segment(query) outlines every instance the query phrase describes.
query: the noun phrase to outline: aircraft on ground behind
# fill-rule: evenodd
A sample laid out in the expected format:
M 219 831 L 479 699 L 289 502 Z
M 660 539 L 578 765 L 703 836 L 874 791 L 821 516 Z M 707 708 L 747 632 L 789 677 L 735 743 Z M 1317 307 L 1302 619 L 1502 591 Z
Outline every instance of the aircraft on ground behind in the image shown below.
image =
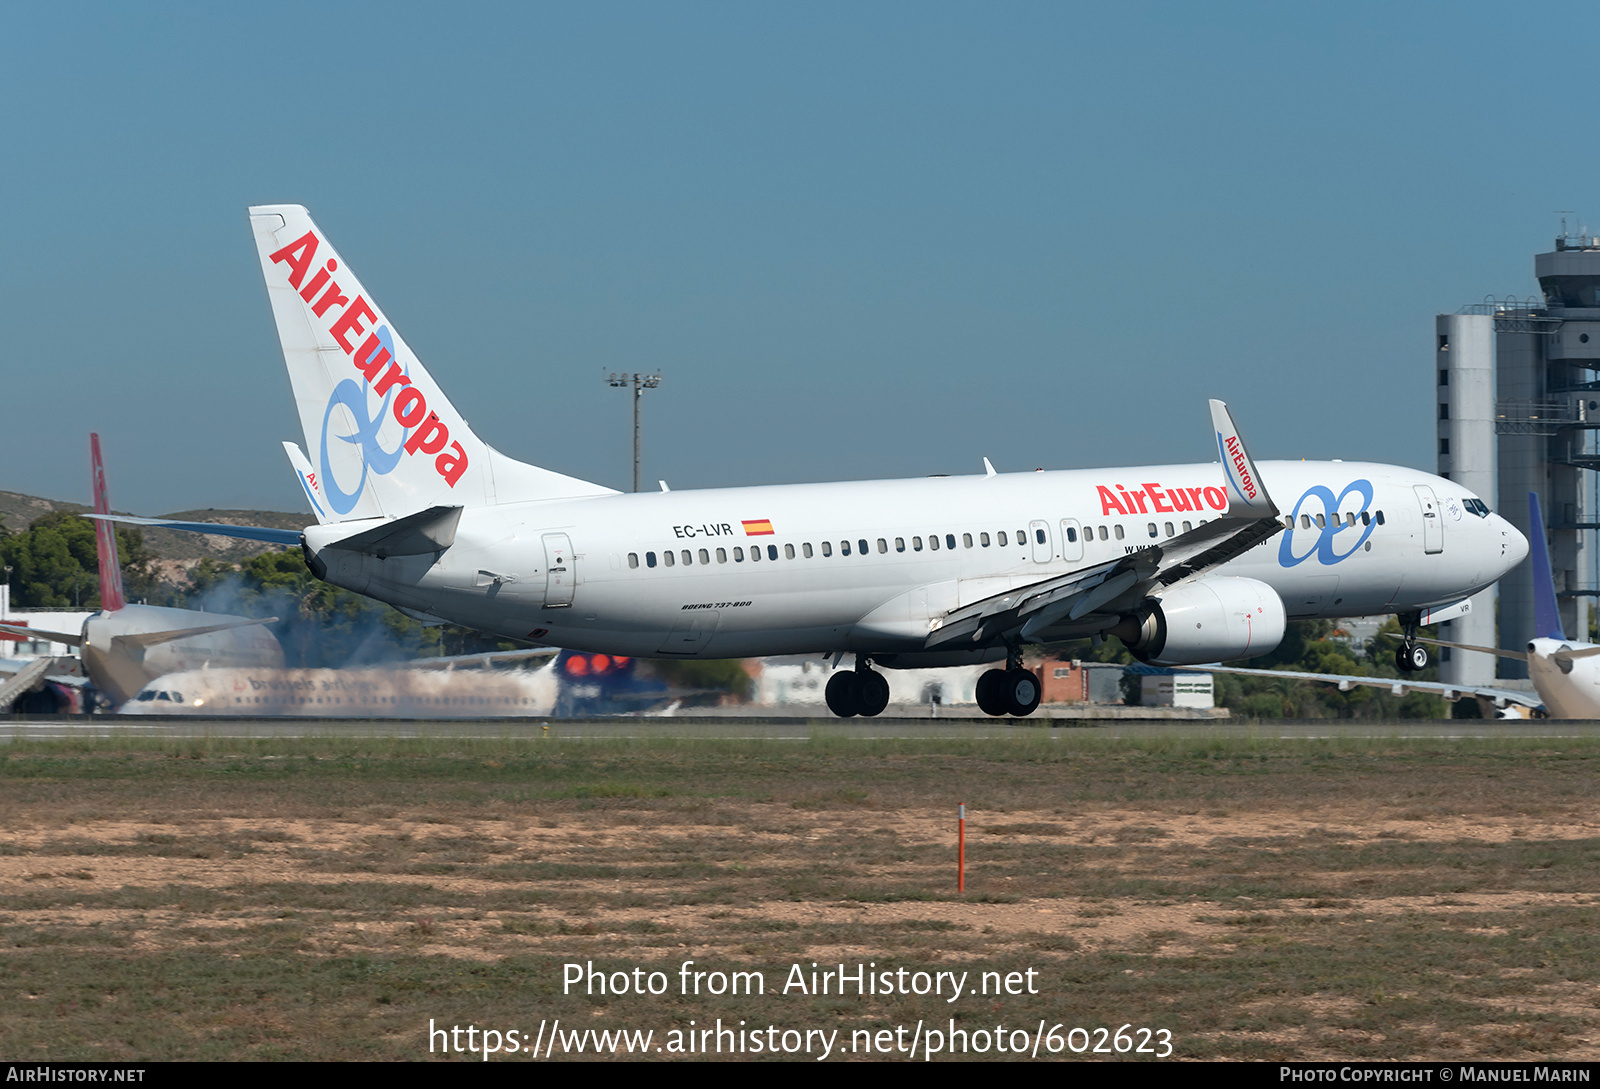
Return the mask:
M 281 668 L 285 662 L 280 644 L 265 626 L 278 618 L 251 618 L 128 603 L 124 592 L 114 526 L 104 518 L 95 522 L 101 609 L 86 619 L 79 633 L 49 632 L 37 628 L 0 623 L 0 632 L 78 647 L 82 668 L 75 672 L 47 670 L 29 683 L 47 682 L 78 687 L 88 683 L 114 706 L 126 702 L 148 682 L 166 673 L 209 665 Z M 106 480 L 97 434 L 90 434 L 91 480 L 96 514 L 110 514 Z M 19 660 L 21 668 L 12 680 L 20 685 L 31 664 Z
M 827 683 L 827 703 L 837 715 L 876 715 L 888 702 L 888 683 L 874 670 L 1005 662 L 982 677 L 976 699 L 987 713 L 1026 715 L 1039 703 L 1039 679 L 1022 667 L 1022 646 L 1115 635 L 1147 663 L 1181 665 L 1257 656 L 1277 645 L 1288 618 L 1400 613 L 1407 634 L 1400 661 L 1408 671 L 1427 663 L 1415 633 L 1423 610 L 1456 607 L 1521 560 L 1528 545 L 1517 531 L 1459 484 L 1415 470 L 1368 463 L 1252 462 L 1224 404 L 1210 402 L 1217 463 L 1004 474 L 952 477 L 629 494 L 513 460 L 480 441 L 300 205 L 253 207 L 249 213 L 307 447 L 285 446 L 318 521 L 301 532 L 157 521 L 153 524 L 298 544 L 317 577 L 425 616 L 536 643 L 622 656 L 722 658 L 811 653 L 856 660 Z M 1281 511 L 1268 491 L 1293 501 Z

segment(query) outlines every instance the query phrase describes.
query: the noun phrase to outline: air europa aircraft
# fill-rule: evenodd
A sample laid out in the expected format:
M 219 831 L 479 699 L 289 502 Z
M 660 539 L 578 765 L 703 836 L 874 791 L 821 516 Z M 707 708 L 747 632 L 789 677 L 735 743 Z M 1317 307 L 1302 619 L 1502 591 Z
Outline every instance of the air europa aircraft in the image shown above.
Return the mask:
M 1541 527 L 1532 542 L 1535 596 L 1535 637 L 1522 652 L 1418 637 L 1420 642 L 1526 661 L 1536 693 L 1493 687 L 1479 687 L 1345 675 L 1259 670 L 1238 667 L 1208 666 L 1214 671 L 1336 684 L 1343 692 L 1357 686 L 1390 688 L 1397 696 L 1420 690 L 1454 701 L 1469 696 L 1477 697 L 1487 717 L 1490 707 L 1506 708 L 1515 705 L 1561 719 L 1600 719 L 1600 645 L 1567 638 L 1561 624 L 1537 493 L 1529 493 L 1530 525 Z M 1423 624 L 1431 622 L 1424 613 Z
M 1460 603 L 1522 559 L 1528 546 L 1518 532 L 1458 484 L 1410 469 L 1359 463 L 1252 462 L 1223 403 L 1210 402 L 1217 464 L 999 474 L 973 476 L 630 494 L 512 460 L 479 440 L 302 206 L 252 207 L 250 218 L 307 446 L 284 445 L 319 522 L 299 534 L 249 527 L 165 525 L 299 544 L 317 577 L 422 615 L 548 645 L 629 656 L 719 658 L 797 653 L 854 654 L 854 669 L 833 675 L 825 692 L 834 713 L 875 715 L 887 705 L 888 683 L 873 667 L 910 668 L 1004 661 L 984 674 L 977 700 L 988 714 L 1028 714 L 1040 701 L 1038 679 L 1021 665 L 1022 646 L 1113 634 L 1149 663 L 1187 664 L 1260 655 L 1279 643 L 1287 618 L 1398 612 L 1406 619 L 1408 668 L 1428 655 L 1413 638 L 1421 609 Z M 1293 502 L 1281 512 L 1268 490 Z

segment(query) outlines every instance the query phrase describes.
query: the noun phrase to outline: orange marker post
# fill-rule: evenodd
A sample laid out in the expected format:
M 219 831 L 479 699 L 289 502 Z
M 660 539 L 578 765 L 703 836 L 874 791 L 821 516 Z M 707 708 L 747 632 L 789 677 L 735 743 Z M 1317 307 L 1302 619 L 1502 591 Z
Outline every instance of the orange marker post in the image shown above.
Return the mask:
M 958 892 L 964 891 L 965 827 L 965 803 L 958 803 Z

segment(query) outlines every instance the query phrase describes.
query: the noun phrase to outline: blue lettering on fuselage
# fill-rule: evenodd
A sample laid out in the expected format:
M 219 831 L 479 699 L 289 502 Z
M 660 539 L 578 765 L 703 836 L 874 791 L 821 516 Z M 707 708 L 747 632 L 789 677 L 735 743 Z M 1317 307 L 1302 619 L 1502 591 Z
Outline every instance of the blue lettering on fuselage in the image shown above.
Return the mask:
M 1291 524 L 1283 533 L 1278 556 L 1280 565 L 1285 568 L 1294 567 L 1315 556 L 1320 564 L 1331 565 L 1340 562 L 1359 550 L 1376 528 L 1376 521 L 1369 518 L 1366 525 L 1351 524 L 1344 518 L 1335 519 L 1334 514 L 1350 513 L 1341 511 L 1341 503 L 1353 492 L 1362 497 L 1362 505 L 1354 513 L 1359 516 L 1368 512 L 1373 500 L 1373 486 L 1369 480 L 1357 479 L 1349 484 L 1336 497 L 1330 488 L 1315 484 L 1299 498 L 1290 514 Z M 1304 528 L 1300 523 L 1302 508 L 1313 498 L 1320 507 L 1327 525 Z M 1354 542 L 1341 553 L 1335 547 L 1339 533 L 1349 533 L 1345 540 Z M 1296 552 L 1296 535 L 1305 551 Z M 1306 537 L 1315 537 L 1306 548 Z

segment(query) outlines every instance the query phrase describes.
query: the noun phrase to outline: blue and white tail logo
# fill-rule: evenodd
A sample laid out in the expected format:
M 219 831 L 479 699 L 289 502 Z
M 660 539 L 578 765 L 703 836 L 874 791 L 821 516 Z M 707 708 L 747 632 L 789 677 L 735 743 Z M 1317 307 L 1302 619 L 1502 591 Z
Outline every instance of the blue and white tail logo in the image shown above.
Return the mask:
M 314 509 L 331 521 L 402 516 L 437 505 L 468 507 L 507 501 L 609 494 L 611 490 L 506 458 L 479 441 L 346 264 L 299 205 L 276 205 L 251 208 L 252 227 L 307 445 L 308 467 L 296 466 Z

